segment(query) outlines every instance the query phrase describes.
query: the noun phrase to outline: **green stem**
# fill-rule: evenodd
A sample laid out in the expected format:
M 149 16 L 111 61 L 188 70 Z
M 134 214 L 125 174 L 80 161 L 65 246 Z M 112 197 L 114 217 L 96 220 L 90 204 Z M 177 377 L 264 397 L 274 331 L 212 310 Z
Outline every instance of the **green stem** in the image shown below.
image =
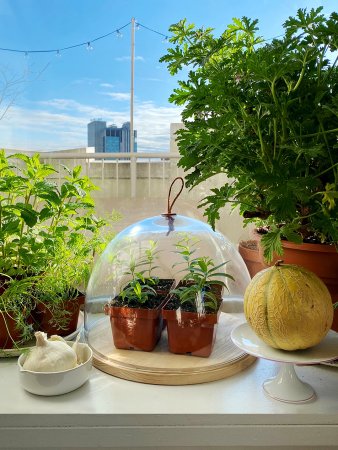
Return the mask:
M 23 219 L 21 219 L 21 224 L 19 236 L 19 241 L 17 257 L 16 264 L 18 270 L 20 267 L 21 261 L 20 252 L 22 248 L 22 239 L 25 227 L 25 223 Z M 31 190 L 32 189 L 28 190 L 25 196 L 25 205 L 28 205 L 31 197 Z
M 306 59 L 307 55 L 308 52 L 306 52 L 303 62 L 303 64 L 300 75 L 299 76 L 298 80 L 296 84 L 293 88 L 292 90 L 293 92 L 296 91 L 301 83 L 302 80 L 305 73 L 307 58 Z
M 303 137 L 301 138 L 305 138 L 312 137 L 316 136 L 320 134 L 328 134 L 338 132 L 338 128 L 333 129 L 329 130 L 313 133 L 301 136 Z

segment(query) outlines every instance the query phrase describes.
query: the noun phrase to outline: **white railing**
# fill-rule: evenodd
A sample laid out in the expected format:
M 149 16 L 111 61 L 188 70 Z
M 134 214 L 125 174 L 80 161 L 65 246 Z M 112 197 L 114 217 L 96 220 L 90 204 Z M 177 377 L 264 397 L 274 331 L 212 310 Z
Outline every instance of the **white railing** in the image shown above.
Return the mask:
M 62 166 L 66 166 L 71 169 L 78 165 L 82 166 L 83 173 L 90 177 L 99 190 L 92 193 L 100 216 L 116 210 L 122 214 L 122 218 L 115 227 L 117 231 L 139 220 L 165 212 L 166 206 L 166 200 L 170 184 L 175 177 L 180 176 L 184 178 L 185 172 L 177 166 L 180 154 L 176 152 L 146 153 L 137 152 L 133 154 L 123 153 L 92 153 L 84 148 L 66 151 L 50 152 L 40 152 L 41 160 L 54 166 L 58 171 L 53 180 L 61 184 L 64 172 Z M 200 201 L 207 196 L 212 188 L 220 187 L 228 180 L 224 174 L 220 174 L 200 184 L 192 190 L 184 189 L 180 198 L 175 204 L 175 212 L 205 221 L 203 210 L 198 208 Z M 217 228 L 236 243 L 242 238 L 246 238 L 249 230 L 243 230 L 242 221 L 237 211 L 231 212 L 231 207 L 225 207 L 221 213 L 221 218 L 217 224 Z M 5 150 L 9 153 L 15 153 L 20 151 Z M 135 171 L 131 170 L 131 164 L 135 164 Z M 31 151 L 24 153 L 32 154 L 37 152 Z M 135 176 L 131 177 L 134 172 Z
M 154 196 L 162 196 L 167 188 L 169 182 L 177 176 L 184 175 L 177 165 L 180 155 L 176 153 L 163 152 L 159 153 L 80 153 L 70 151 L 66 153 L 55 152 L 41 153 L 41 160 L 52 165 L 58 170 L 58 181 L 61 182 L 62 174 L 62 166 L 64 165 L 70 168 L 80 164 L 83 168 L 83 172 L 102 187 L 107 188 L 110 183 L 110 194 L 115 197 L 126 196 L 133 198 L 146 195 L 150 197 Z M 135 170 L 131 170 L 133 165 L 135 165 Z

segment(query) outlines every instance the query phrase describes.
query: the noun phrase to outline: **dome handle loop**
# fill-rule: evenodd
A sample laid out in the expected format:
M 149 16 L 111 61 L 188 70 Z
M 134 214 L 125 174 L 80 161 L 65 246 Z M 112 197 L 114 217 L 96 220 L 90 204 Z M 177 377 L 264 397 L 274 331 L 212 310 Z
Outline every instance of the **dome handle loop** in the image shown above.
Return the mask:
M 184 185 L 184 181 L 182 177 L 176 177 L 171 184 L 169 190 L 167 204 L 167 215 L 170 215 L 175 214 L 171 212 L 174 204 L 181 193 L 183 189 Z M 171 193 L 173 186 L 177 180 L 180 180 L 182 184 L 181 187 L 179 191 L 171 203 L 170 204 L 170 199 Z

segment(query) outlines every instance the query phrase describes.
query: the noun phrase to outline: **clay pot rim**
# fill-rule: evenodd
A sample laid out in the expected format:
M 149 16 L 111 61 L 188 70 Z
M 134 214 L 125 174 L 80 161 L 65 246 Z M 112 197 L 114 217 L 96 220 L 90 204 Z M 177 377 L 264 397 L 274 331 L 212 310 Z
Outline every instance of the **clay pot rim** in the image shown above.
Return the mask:
M 309 243 L 305 243 L 297 244 L 286 240 L 282 240 L 282 247 L 295 249 L 300 248 L 304 251 L 330 253 L 337 253 L 338 256 L 338 250 L 335 245 L 331 244 Z

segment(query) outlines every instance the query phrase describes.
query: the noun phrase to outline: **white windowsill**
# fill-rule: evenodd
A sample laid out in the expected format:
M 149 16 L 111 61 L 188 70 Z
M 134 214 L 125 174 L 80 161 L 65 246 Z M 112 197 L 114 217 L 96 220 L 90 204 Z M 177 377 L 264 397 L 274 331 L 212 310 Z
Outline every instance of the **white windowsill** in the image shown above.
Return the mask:
M 240 450 L 248 448 L 273 449 L 283 448 L 304 449 L 338 448 L 338 409 L 337 368 L 322 366 L 296 367 L 297 375 L 312 386 L 318 395 L 315 401 L 303 404 L 288 404 L 276 401 L 266 396 L 262 388 L 262 382 L 276 373 L 277 364 L 270 361 L 259 360 L 243 372 L 221 381 L 191 386 L 161 386 L 141 384 L 112 377 L 93 368 L 90 381 L 74 392 L 57 397 L 40 397 L 25 392 L 19 384 L 16 358 L 0 360 L 0 449 L 86 449 L 103 448 L 122 449 L 150 448 L 163 450 L 172 448 L 217 449 L 235 449 Z

